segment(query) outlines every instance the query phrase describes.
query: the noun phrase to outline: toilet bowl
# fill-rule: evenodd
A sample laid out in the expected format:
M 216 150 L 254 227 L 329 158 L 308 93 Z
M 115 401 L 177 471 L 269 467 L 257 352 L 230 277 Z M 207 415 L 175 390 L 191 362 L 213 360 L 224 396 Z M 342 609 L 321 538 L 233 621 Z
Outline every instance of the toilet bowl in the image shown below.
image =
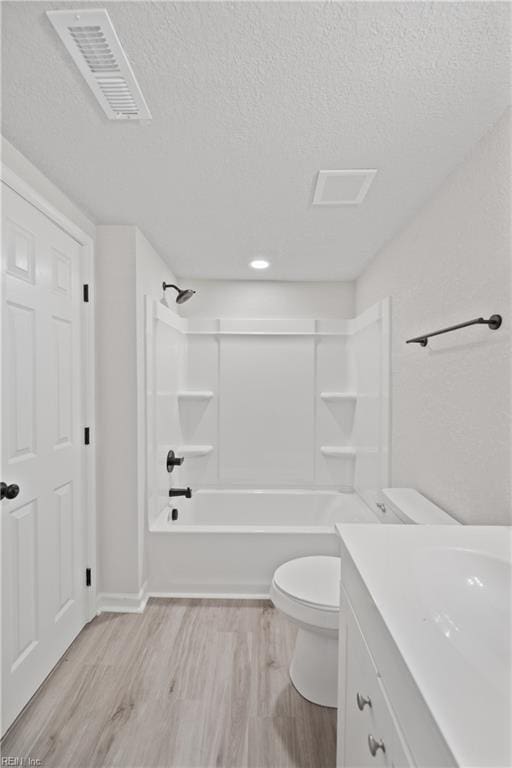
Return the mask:
M 293 656 L 290 666 L 290 677 L 294 686 L 303 697 L 316 704 L 331 707 L 337 707 L 338 630 L 340 591 L 340 559 L 332 556 L 311 556 L 291 560 L 278 567 L 274 574 L 271 586 L 270 596 L 274 605 L 299 627 Z

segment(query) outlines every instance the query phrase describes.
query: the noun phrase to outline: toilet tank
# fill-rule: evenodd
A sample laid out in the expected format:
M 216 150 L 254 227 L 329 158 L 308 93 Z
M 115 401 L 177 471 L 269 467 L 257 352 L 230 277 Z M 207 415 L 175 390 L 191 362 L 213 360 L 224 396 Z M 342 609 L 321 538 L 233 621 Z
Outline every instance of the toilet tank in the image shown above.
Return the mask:
M 416 490 L 411 488 L 383 488 L 382 493 L 386 510 L 398 518 L 397 522 L 401 522 L 406 524 L 429 525 L 449 525 L 458 524 L 458 522 L 446 512 L 429 500 Z

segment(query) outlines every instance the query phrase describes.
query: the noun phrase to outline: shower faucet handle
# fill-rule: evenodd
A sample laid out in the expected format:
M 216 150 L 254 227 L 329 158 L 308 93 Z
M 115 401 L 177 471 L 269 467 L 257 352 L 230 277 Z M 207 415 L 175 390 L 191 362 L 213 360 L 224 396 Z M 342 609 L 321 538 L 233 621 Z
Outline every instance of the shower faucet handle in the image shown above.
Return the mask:
M 166 461 L 166 467 L 168 472 L 171 473 L 175 466 L 181 466 L 184 461 L 184 457 L 176 457 L 174 450 L 169 450 Z

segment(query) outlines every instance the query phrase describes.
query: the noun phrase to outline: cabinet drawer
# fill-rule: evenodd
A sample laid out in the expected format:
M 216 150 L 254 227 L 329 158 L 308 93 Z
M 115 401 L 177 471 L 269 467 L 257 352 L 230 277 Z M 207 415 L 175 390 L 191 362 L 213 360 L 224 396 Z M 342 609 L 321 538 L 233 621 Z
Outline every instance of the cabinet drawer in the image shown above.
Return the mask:
M 344 734 L 345 742 L 343 750 L 345 768 L 365 768 L 369 766 L 392 768 L 407 768 L 414 764 L 403 741 L 383 687 L 355 618 L 350 608 L 346 606 L 347 613 L 346 658 L 347 664 L 344 713 L 345 723 Z

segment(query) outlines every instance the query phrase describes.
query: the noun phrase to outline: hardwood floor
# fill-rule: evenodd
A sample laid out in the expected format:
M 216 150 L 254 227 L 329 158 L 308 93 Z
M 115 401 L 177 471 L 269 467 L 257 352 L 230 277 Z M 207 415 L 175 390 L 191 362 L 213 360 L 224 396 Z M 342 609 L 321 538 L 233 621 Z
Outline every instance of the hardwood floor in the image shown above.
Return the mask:
M 108 766 L 123 768 L 285 768 L 332 768 L 335 764 L 336 711 L 310 704 L 297 693 L 289 681 L 288 670 L 296 631 L 267 601 L 179 600 L 151 599 L 144 614 L 102 614 L 86 626 L 2 741 L 2 756 L 37 759 L 44 768 L 88 768 Z

